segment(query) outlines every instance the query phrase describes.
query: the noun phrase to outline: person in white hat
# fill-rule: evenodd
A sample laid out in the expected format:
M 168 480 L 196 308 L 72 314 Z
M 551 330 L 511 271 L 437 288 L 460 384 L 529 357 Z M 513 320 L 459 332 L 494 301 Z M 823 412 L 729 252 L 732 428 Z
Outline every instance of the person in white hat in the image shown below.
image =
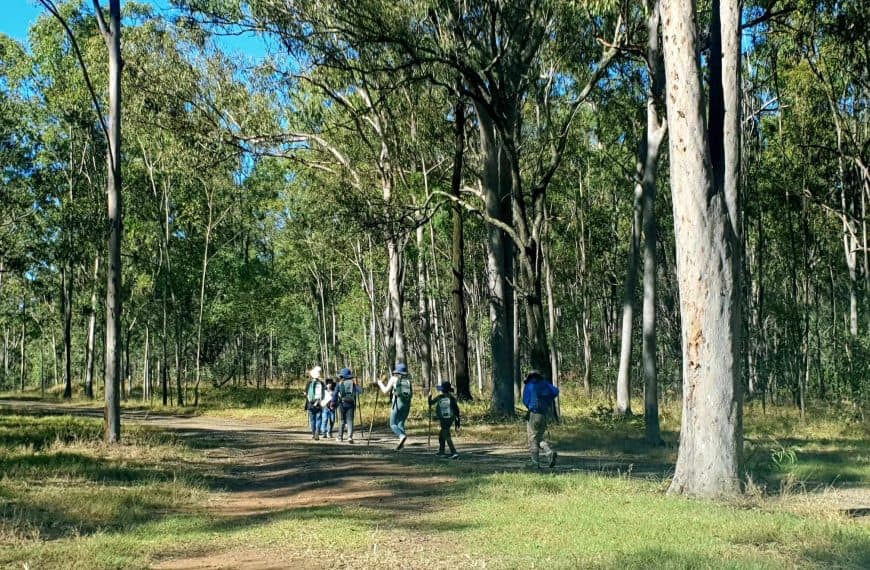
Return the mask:
M 309 371 L 310 380 L 307 385 L 305 391 L 306 402 L 305 408 L 308 412 L 311 431 L 313 440 L 319 440 L 319 433 L 322 417 L 322 408 L 321 403 L 324 396 L 324 384 L 321 379 L 322 369 L 320 366 L 316 366 Z

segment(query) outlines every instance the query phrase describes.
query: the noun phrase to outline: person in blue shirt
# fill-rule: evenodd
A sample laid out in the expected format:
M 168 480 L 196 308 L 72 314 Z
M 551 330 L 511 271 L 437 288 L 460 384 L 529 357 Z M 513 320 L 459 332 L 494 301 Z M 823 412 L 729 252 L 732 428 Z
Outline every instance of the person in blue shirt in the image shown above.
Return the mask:
M 344 441 L 345 426 L 348 430 L 348 443 L 353 444 L 354 419 L 358 395 L 362 392 L 362 388 L 357 382 L 352 372 L 349 368 L 343 368 L 339 374 L 339 381 L 336 387 L 334 398 L 335 406 L 340 412 L 340 422 L 339 433 L 337 437 L 337 441 Z
M 525 378 L 523 392 L 523 403 L 529 412 L 527 426 L 528 441 L 532 467 L 540 468 L 540 452 L 543 451 L 547 458 L 547 463 L 550 468 L 554 467 L 558 455 L 544 439 L 550 415 L 555 416 L 555 399 L 559 394 L 559 390 L 537 370 L 532 370 Z

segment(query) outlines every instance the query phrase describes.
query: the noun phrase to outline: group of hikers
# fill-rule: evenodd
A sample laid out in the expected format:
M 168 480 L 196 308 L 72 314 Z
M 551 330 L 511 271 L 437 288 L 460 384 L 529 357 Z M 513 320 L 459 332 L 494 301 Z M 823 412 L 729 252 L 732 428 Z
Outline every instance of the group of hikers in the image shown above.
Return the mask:
M 314 366 L 309 373 L 310 379 L 305 389 L 305 408 L 308 412 L 311 433 L 314 440 L 332 439 L 337 419 L 339 426 L 335 441 L 344 443 L 346 431 L 348 444 L 354 444 L 354 420 L 357 415 L 357 407 L 363 388 L 349 368 L 343 368 L 339 373 L 337 381 L 331 378 L 322 379 L 323 371 L 320 366 Z M 525 377 L 522 400 L 528 412 L 527 431 L 531 467 L 539 468 L 544 464 L 551 468 L 556 464 L 557 454 L 544 438 L 550 418 L 556 415 L 555 401 L 559 394 L 558 388 L 538 371 L 533 370 Z M 390 409 L 389 426 L 397 438 L 395 448 L 398 452 L 403 449 L 407 440 L 405 424 L 410 412 L 413 395 L 413 387 L 406 363 L 398 363 L 386 383 L 381 379 L 376 380 L 371 386 L 390 396 Z M 433 396 L 430 392 L 427 398 L 430 416 L 433 410 L 440 425 L 438 457 L 460 458 L 452 439 L 451 428 L 461 429 L 461 418 L 459 405 L 450 382 L 444 382 L 436 387 L 438 393 Z M 542 451 L 546 462 L 540 461 Z

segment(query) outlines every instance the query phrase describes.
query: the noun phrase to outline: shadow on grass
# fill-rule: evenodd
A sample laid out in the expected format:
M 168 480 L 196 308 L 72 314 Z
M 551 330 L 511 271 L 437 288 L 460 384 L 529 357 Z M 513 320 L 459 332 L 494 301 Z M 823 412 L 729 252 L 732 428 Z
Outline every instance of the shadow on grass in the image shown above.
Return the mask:
M 865 569 L 870 568 L 870 538 L 837 535 L 830 545 L 823 547 L 813 547 L 802 552 L 802 558 L 819 567 L 832 568 L 846 568 Z
M 870 484 L 870 440 L 822 437 L 792 438 L 774 439 L 747 439 L 746 444 L 747 467 L 754 479 L 765 483 L 770 487 L 775 487 L 790 479 L 805 486 L 819 486 L 843 483 L 857 483 Z
M 621 569 L 635 568 L 639 569 L 654 568 L 666 569 L 705 568 L 720 568 L 765 567 L 770 565 L 770 560 L 749 554 L 746 559 L 725 561 L 721 556 L 681 552 L 670 549 L 658 548 L 646 548 L 619 556 L 612 561 L 595 567 Z M 839 537 L 827 547 L 807 549 L 799 553 L 798 566 L 808 565 L 812 567 L 870 569 L 870 544 L 853 537 Z
M 45 478 L 64 478 L 83 479 L 94 482 L 135 484 L 136 483 L 173 480 L 173 474 L 160 466 L 126 462 L 122 464 L 92 457 L 84 454 L 69 452 L 55 452 L 41 455 L 25 454 L 14 454 L 0 458 L 0 471 L 8 477 L 20 478 L 32 482 L 37 482 Z

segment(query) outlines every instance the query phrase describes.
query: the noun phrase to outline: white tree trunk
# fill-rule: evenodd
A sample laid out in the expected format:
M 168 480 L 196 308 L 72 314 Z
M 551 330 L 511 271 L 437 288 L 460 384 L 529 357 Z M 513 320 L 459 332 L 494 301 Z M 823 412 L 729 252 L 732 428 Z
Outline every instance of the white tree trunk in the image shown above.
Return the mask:
M 706 497 L 733 495 L 740 492 L 739 474 L 742 446 L 742 405 L 738 372 L 739 361 L 735 304 L 738 299 L 734 284 L 735 242 L 724 191 L 715 184 L 705 123 L 704 98 L 698 54 L 698 32 L 696 26 L 696 8 L 694 0 L 663 0 L 662 8 L 671 176 L 682 331 L 683 406 L 679 453 L 674 477 L 668 492 Z
M 634 193 L 632 216 L 632 230 L 622 304 L 621 338 L 619 366 L 616 387 L 616 406 L 614 413 L 618 416 L 628 416 L 632 415 L 630 403 L 630 372 L 633 335 L 632 333 L 634 296 L 637 279 L 638 254 L 640 243 L 642 219 L 642 209 L 643 187 L 639 181 L 635 186 Z M 639 162 L 638 170 L 643 171 L 642 162 Z
M 93 390 L 94 370 L 96 317 L 97 307 L 97 281 L 99 277 L 99 266 L 100 256 L 96 255 L 94 265 L 94 283 L 92 289 L 90 303 L 90 312 L 88 322 L 86 348 L 86 367 L 85 390 L 86 396 L 90 399 L 94 398 Z
M 404 240 L 398 240 L 390 237 L 387 241 L 388 261 L 388 274 L 389 316 L 392 326 L 392 334 L 394 345 L 394 361 L 388 364 L 394 367 L 398 362 L 406 363 L 403 310 L 404 302 Z
M 419 226 L 416 231 L 417 254 L 418 290 L 418 306 L 420 322 L 420 336 L 421 378 L 426 391 L 431 390 L 432 384 L 432 367 L 430 321 L 429 317 L 427 284 L 424 251 L 423 227 Z

